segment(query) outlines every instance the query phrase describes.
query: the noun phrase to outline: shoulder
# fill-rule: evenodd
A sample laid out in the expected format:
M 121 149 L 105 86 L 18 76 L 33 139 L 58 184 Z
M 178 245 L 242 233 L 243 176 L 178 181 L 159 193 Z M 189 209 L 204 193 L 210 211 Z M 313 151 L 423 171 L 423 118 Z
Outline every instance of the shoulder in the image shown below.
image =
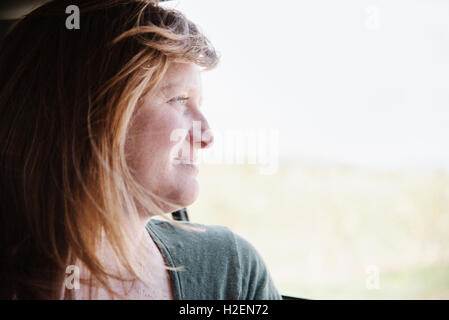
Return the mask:
M 238 263 L 239 259 L 238 246 L 233 232 L 228 228 L 224 226 L 214 225 L 206 225 L 198 223 L 184 222 L 173 223 L 169 221 L 151 219 L 147 225 L 147 229 L 149 229 L 168 250 L 182 257 L 184 261 L 189 260 L 193 262 L 202 262 L 203 265 L 211 261 L 217 261 L 226 262 L 227 264 Z
M 185 228 L 179 227 L 167 221 L 154 219 L 149 226 L 172 251 L 176 255 L 173 259 L 187 268 L 184 275 L 188 275 L 195 281 L 210 286 L 214 286 L 213 290 L 221 292 L 217 299 L 280 299 L 280 296 L 275 288 L 265 264 L 260 254 L 251 243 L 225 226 L 210 225 L 188 222 L 181 223 Z
M 161 238 L 171 247 L 182 247 L 190 250 L 194 249 L 199 252 L 207 251 L 208 255 L 220 254 L 220 257 L 229 259 L 234 257 L 240 263 L 247 261 L 258 263 L 261 259 L 259 254 L 255 248 L 251 243 L 241 236 L 232 231 L 227 226 L 213 225 L 208 225 L 190 222 L 179 222 L 179 226 L 169 221 L 159 220 L 153 219 L 148 223 L 147 228 L 151 228 Z
M 187 247 L 190 249 L 196 248 L 202 252 L 206 249 L 225 250 L 234 249 L 234 236 L 232 231 L 228 228 L 224 226 L 212 225 L 207 225 L 189 222 L 179 222 L 175 223 L 168 221 L 156 219 L 152 219 L 147 223 L 147 228 L 153 231 L 160 239 L 165 241 L 170 247 Z M 200 246 L 195 246 L 196 243 Z
M 252 244 L 243 237 L 231 231 L 234 241 L 234 243 L 239 260 L 241 291 L 241 295 L 244 299 L 257 300 L 275 300 L 282 299 L 274 284 L 270 273 L 261 255 Z

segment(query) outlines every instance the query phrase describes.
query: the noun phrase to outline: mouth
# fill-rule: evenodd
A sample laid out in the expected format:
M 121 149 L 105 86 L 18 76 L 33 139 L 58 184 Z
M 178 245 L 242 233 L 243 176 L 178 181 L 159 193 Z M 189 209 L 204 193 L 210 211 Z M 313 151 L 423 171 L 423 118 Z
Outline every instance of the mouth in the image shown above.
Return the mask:
M 197 163 L 189 161 L 189 160 L 174 159 L 174 164 L 190 165 L 195 165 L 196 167 Z
M 198 158 L 196 157 L 192 158 L 194 159 L 178 158 L 174 158 L 173 161 L 174 164 L 194 165 L 196 166 L 198 163 Z
M 192 160 L 180 159 L 173 159 L 173 165 L 179 169 L 181 170 L 185 170 L 190 173 L 196 175 L 199 173 L 199 169 L 197 165 L 197 163 L 190 161 Z

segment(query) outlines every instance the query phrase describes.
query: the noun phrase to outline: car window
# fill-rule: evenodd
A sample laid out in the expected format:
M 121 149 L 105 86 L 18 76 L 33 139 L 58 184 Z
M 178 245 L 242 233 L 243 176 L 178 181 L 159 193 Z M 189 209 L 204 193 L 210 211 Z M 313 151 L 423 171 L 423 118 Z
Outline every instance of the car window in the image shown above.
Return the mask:
M 265 259 L 280 290 L 284 294 L 312 298 L 448 298 L 448 286 L 444 285 L 448 268 L 447 264 L 449 207 L 449 125 L 449 59 L 449 3 L 441 1 L 396 1 L 366 3 L 353 1 L 220 1 L 199 0 L 195 1 L 172 1 L 166 4 L 180 9 L 202 26 L 223 57 L 217 70 L 204 73 L 204 110 L 215 133 L 215 146 L 203 154 L 200 177 L 201 191 L 199 199 L 188 211 L 192 220 L 227 225 L 252 241 Z

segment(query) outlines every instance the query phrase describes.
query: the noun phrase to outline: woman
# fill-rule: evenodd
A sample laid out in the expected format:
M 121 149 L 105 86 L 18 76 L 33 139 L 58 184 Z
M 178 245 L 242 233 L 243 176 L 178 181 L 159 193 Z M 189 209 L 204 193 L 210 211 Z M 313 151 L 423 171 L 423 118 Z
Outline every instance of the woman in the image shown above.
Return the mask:
M 213 136 L 200 108 L 202 98 L 200 72 L 212 69 L 218 62 L 218 56 L 210 43 L 194 24 L 178 11 L 161 7 L 157 2 L 136 0 L 78 1 L 80 12 L 80 29 L 66 29 L 66 8 L 73 2 L 55 0 L 37 9 L 20 21 L 8 34 L 1 44 L 0 59 L 0 244 L 0 298 L 11 299 L 281 299 L 262 260 L 251 244 L 224 227 L 150 219 L 192 204 L 198 196 L 197 167 L 193 164 L 199 149 L 212 146 Z

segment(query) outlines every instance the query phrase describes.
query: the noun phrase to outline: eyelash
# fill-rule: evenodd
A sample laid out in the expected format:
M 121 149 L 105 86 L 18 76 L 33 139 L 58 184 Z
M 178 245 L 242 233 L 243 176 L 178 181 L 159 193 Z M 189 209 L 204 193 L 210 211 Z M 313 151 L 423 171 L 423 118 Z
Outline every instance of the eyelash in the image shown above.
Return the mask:
M 181 96 L 177 96 L 179 97 L 176 97 L 172 99 L 169 101 L 170 103 L 175 102 L 181 101 L 185 102 L 189 100 L 189 97 Z M 181 104 L 185 105 L 184 103 Z

